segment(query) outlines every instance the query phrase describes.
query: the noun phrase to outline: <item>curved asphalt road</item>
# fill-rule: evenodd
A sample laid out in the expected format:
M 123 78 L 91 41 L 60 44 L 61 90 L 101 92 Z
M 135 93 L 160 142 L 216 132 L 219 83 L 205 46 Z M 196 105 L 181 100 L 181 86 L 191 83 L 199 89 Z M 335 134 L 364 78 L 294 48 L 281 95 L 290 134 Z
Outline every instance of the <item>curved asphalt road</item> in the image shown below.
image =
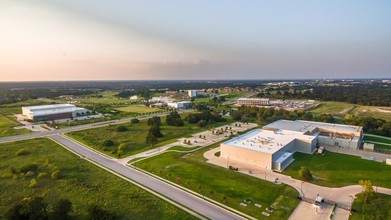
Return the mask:
M 188 208 L 210 219 L 226 220 L 235 219 L 244 219 L 244 218 L 202 199 L 162 181 L 136 170 L 118 163 L 117 162 L 99 154 L 88 149 L 68 138 L 57 134 L 48 136 L 52 139 L 64 145 L 64 146 L 96 163 L 101 165 L 146 187 Z

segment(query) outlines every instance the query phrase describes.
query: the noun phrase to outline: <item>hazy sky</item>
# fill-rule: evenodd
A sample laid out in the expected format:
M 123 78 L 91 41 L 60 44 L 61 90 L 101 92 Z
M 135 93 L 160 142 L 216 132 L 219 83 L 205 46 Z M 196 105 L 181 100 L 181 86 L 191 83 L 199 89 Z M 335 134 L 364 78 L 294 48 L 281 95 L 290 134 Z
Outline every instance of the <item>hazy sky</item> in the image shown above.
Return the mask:
M 55 0 L 45 1 L 23 0 L 0 0 L 0 81 L 31 80 L 81 80 L 200 79 L 281 79 L 304 78 L 364 78 L 373 77 L 382 78 L 391 78 L 391 0 L 308 0 L 304 1 L 294 0 L 243 1 L 231 0 L 170 0 L 148 1 L 114 0 Z

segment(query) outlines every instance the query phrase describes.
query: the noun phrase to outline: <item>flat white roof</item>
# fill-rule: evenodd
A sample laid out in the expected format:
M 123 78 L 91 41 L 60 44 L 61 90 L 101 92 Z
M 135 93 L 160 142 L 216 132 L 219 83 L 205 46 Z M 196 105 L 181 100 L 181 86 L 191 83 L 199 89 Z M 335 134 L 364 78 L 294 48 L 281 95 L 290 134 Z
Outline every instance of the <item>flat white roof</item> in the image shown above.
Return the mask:
M 311 140 L 316 139 L 316 136 L 304 135 L 300 132 L 291 131 L 283 130 L 279 130 L 273 131 L 260 129 L 256 129 L 251 131 L 232 139 L 228 141 L 224 142 L 224 144 L 229 146 L 247 149 L 263 153 L 272 154 L 276 152 L 288 144 L 296 139 L 304 140 L 302 139 Z
M 53 105 L 48 105 L 32 106 L 28 106 L 23 108 L 31 109 L 29 115 L 35 116 L 50 115 L 54 114 L 67 113 L 77 111 L 82 111 L 86 110 L 86 109 L 74 106 L 76 105 L 68 104 L 55 104 Z
M 311 132 L 316 128 L 337 130 L 342 133 L 352 133 L 357 132 L 362 130 L 362 127 L 358 126 L 344 125 L 341 124 L 327 123 L 309 121 L 299 120 L 294 121 L 286 120 L 278 120 L 263 127 L 272 128 L 286 130 L 302 132 L 304 133 L 308 131 Z
M 265 98 L 240 98 L 237 100 L 255 100 L 253 101 L 257 100 L 264 101 L 268 101 L 271 99 Z
M 27 108 L 33 111 L 37 110 L 46 109 L 63 108 L 68 108 L 75 107 L 75 105 L 71 104 L 54 104 L 50 105 L 44 105 L 28 106 L 24 106 L 24 108 Z

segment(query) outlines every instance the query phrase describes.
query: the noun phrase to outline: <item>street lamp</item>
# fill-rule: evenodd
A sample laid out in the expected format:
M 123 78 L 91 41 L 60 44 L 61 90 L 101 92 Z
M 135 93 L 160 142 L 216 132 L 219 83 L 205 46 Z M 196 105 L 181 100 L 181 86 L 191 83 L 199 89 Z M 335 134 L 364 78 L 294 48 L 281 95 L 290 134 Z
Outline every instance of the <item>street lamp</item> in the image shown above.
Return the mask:
M 229 159 L 230 155 L 228 155 L 227 160 L 227 168 L 229 168 Z
M 265 179 L 266 181 L 266 176 L 267 166 L 266 164 L 265 171 Z
M 304 194 L 302 188 L 304 181 L 303 182 L 302 180 L 300 189 L 302 196 L 302 198 L 304 198 Z

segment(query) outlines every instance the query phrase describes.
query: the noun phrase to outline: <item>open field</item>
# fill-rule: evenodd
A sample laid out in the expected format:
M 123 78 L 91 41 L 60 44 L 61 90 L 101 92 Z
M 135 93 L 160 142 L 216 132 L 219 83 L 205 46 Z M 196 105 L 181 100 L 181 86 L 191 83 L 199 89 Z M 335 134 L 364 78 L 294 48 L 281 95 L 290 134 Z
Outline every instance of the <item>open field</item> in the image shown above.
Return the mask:
M 391 121 L 391 107 L 387 107 L 369 106 L 359 106 L 352 111 L 352 112 L 354 115 L 361 116 L 367 116 L 382 119 L 387 121 Z
M 387 121 L 391 121 L 391 107 L 368 106 L 363 106 L 349 103 L 341 102 L 323 102 L 315 108 L 314 108 L 310 110 L 309 111 L 316 114 L 330 114 L 336 116 L 343 116 L 347 114 L 352 114 L 358 116 L 365 116 L 382 119 Z
M 15 126 L 19 126 L 20 125 L 16 120 L 14 114 L 20 114 L 21 112 L 21 108 L 19 107 L 5 107 L 1 106 L 0 109 L 0 137 L 10 136 L 23 134 L 30 133 L 31 131 L 27 129 L 14 129 Z
M 363 212 L 364 194 L 360 193 L 361 194 L 357 194 L 352 206 L 353 211 L 352 214 L 349 219 L 352 220 L 374 219 L 391 219 L 391 196 L 389 195 L 382 194 L 378 193 L 374 194 L 374 196 L 369 197 L 368 202 L 368 203 L 372 204 L 372 208 L 374 206 L 376 211 L 370 210 L 369 212 L 370 214 L 365 215 Z
M 353 156 L 330 152 L 328 152 L 324 155 L 314 154 L 316 155 L 307 154 L 296 152 L 294 155 L 294 162 L 287 167 L 282 173 L 292 176 L 294 178 L 300 179 L 298 173 L 301 166 L 305 166 L 309 168 L 315 178 L 313 183 L 319 185 L 333 187 L 340 187 L 350 185 L 358 184 L 359 180 L 364 179 L 368 179 L 372 181 L 374 185 L 389 188 L 391 188 L 391 166 L 379 162 L 362 159 L 359 157 Z
M 309 111 L 313 113 L 320 114 L 329 114 L 342 116 L 346 114 L 350 111 L 355 108 L 355 105 L 353 104 L 341 102 L 324 102 L 320 104 L 317 107 L 310 110 Z
M 151 108 L 145 106 L 139 105 L 128 105 L 130 106 L 115 108 L 115 110 L 126 112 L 130 112 L 139 114 L 146 113 L 154 112 L 158 111 L 162 111 L 161 109 Z
M 283 184 L 278 185 L 213 165 L 206 162 L 202 155 L 206 151 L 214 147 L 212 146 L 197 151 L 193 153 L 187 153 L 169 152 L 137 162 L 134 165 L 180 185 L 240 211 L 260 219 L 288 219 L 290 215 L 300 201 L 297 198 L 298 192 L 291 187 Z M 272 205 L 275 211 L 268 217 L 261 214 L 265 208 Z M 247 198 L 252 201 L 245 207 L 240 205 Z M 255 203 L 262 205 L 261 209 L 255 206 Z
M 52 203 L 60 199 L 69 199 L 72 203 L 72 215 L 78 217 L 74 219 L 85 219 L 89 205 L 97 205 L 105 210 L 115 213 L 119 219 L 196 219 L 187 213 L 176 207 L 158 198 L 122 179 L 80 158 L 48 139 L 36 139 L 26 141 L 14 142 L 0 145 L 0 217 L 8 210 L 23 198 L 39 196 L 44 197 L 45 202 Z M 12 167 L 17 171 L 26 164 L 37 164 L 38 170 L 29 174 L 15 173 L 10 172 Z M 60 178 L 56 180 L 51 178 L 51 173 L 56 170 L 59 170 L 61 174 Z M 16 156 L 16 152 L 23 148 L 27 150 L 28 154 L 20 156 Z M 38 184 L 34 187 L 29 187 L 30 181 L 35 178 Z M 42 173 L 48 174 L 42 177 Z M 40 174 L 40 178 L 36 177 Z
M 96 103 L 107 104 L 112 104 L 116 105 L 121 104 L 131 104 L 137 102 L 137 100 L 132 100 L 119 98 L 114 95 L 118 94 L 117 92 L 113 92 L 105 91 L 106 92 L 101 92 L 97 94 L 87 95 L 76 99 L 74 100 L 78 102 L 77 103 L 87 104 L 91 104 L 93 103 L 98 104 Z M 98 96 L 101 95 L 101 97 Z
M 172 143 L 181 137 L 186 137 L 192 134 L 209 128 L 215 126 L 219 126 L 227 123 L 221 123 L 201 128 L 195 125 L 185 122 L 185 126 L 180 127 L 168 126 L 165 122 L 165 118 L 162 118 L 161 132 L 164 136 L 158 139 L 158 143 L 152 147 L 145 143 L 149 127 L 146 120 L 141 120 L 140 123 L 134 124 L 130 124 L 114 125 L 103 127 L 69 133 L 68 135 L 73 138 L 84 143 L 93 148 L 111 156 L 118 157 L 118 154 L 114 151 L 121 143 L 125 143 L 126 147 L 120 157 L 124 157 L 164 145 Z M 116 131 L 117 127 L 123 125 L 127 126 L 127 131 L 121 132 Z M 114 146 L 103 146 L 103 142 L 107 140 L 111 140 L 114 142 Z

